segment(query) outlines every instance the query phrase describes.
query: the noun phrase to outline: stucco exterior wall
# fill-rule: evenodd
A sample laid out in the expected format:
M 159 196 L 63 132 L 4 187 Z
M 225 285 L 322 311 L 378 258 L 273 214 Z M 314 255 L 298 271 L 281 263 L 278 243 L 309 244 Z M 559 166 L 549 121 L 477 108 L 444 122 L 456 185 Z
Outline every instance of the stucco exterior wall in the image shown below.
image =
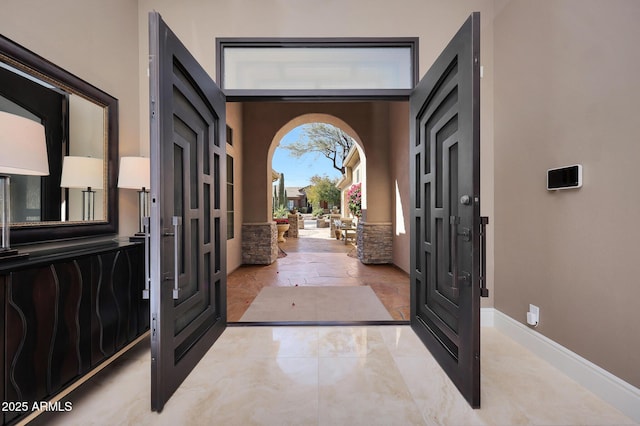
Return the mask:
M 227 272 L 230 273 L 239 267 L 242 263 L 242 221 L 243 199 L 242 195 L 243 181 L 243 139 L 242 116 L 242 103 L 227 103 L 226 112 L 227 125 L 232 128 L 232 145 L 227 144 L 227 154 L 233 157 L 234 163 L 234 204 L 233 208 L 234 212 L 234 239 L 227 239 Z
M 395 102 L 390 105 L 389 113 L 390 119 L 389 139 L 391 144 L 390 155 L 390 169 L 392 178 L 390 183 L 392 192 L 393 252 L 393 263 L 409 274 L 410 258 L 410 233 L 411 229 L 410 214 L 410 185 L 408 169 L 409 165 L 409 102 Z

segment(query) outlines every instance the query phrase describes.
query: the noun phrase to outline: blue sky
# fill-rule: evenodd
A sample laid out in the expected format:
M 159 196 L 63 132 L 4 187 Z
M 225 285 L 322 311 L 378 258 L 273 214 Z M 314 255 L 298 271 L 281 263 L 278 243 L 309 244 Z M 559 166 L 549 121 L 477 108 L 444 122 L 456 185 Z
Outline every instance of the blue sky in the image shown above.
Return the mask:
M 303 187 L 309 184 L 309 177 L 316 175 L 326 175 L 330 178 L 340 178 L 341 174 L 338 170 L 334 169 L 330 160 L 318 153 L 308 153 L 299 158 L 295 158 L 289 155 L 289 151 L 281 148 L 296 141 L 301 137 L 303 130 L 303 125 L 295 128 L 285 135 L 282 139 L 279 147 L 275 150 L 272 163 L 272 168 L 276 171 L 285 175 L 285 185 L 288 187 Z

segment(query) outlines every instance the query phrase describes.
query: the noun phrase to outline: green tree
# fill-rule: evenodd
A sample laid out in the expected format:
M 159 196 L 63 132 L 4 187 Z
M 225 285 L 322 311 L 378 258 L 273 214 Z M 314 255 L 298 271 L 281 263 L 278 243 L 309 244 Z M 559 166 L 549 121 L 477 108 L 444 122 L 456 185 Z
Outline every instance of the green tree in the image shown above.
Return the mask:
M 278 205 L 278 201 L 279 201 L 276 187 L 275 185 L 273 186 L 274 190 L 272 202 L 272 210 L 274 211 L 277 209 Z
M 329 124 L 323 123 L 313 123 L 304 126 L 303 131 L 299 140 L 291 144 L 282 146 L 281 147 L 288 150 L 293 157 L 299 158 L 305 154 L 312 152 L 320 153 L 330 160 L 331 160 L 334 168 L 344 174 L 345 172 L 344 161 L 354 142 L 352 138 L 340 129 Z
M 325 175 L 321 176 L 316 175 L 310 178 L 311 185 L 307 188 L 306 193 L 308 200 L 317 209 L 322 201 L 326 201 L 329 206 L 340 206 L 341 191 L 336 187 L 337 179 L 331 179 Z
M 278 192 L 278 207 L 285 207 L 286 203 L 285 189 L 284 180 L 284 173 L 281 173 L 280 176 Z

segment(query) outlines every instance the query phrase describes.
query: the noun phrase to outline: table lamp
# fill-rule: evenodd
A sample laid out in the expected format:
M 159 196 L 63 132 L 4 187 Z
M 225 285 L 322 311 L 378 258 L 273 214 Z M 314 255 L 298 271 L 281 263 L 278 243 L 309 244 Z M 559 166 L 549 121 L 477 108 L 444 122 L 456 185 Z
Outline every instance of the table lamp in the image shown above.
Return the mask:
M 149 200 L 150 178 L 150 159 L 147 157 L 121 157 L 120 164 L 118 182 L 118 187 L 125 189 L 134 189 L 138 191 L 139 227 L 139 231 L 133 236 L 139 238 L 144 236 L 144 218 L 149 216 Z
M 63 165 L 60 186 L 63 188 L 82 188 L 83 197 L 82 220 L 94 220 L 95 208 L 95 189 L 103 189 L 103 169 L 104 171 L 103 159 L 78 156 L 65 156 L 63 160 Z
M 26 254 L 18 254 L 17 250 L 10 248 L 10 175 L 26 175 L 45 176 L 49 174 L 49 169 L 46 140 L 44 127 L 41 123 L 11 113 L 0 111 L 0 216 L 1 234 L 0 259 L 18 256 L 26 256 Z

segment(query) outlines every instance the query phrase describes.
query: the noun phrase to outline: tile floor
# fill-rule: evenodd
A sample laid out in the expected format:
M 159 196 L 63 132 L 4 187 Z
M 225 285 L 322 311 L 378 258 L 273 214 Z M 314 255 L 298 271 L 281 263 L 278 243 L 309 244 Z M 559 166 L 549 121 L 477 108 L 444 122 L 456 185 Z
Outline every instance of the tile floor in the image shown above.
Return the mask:
M 390 325 L 350 327 L 229 327 L 159 413 L 150 412 L 150 367 L 149 340 L 143 341 L 65 398 L 73 404 L 73 410 L 65 413 L 47 412 L 33 420 L 34 425 L 371 425 L 634 425 L 633 421 L 494 328 L 483 328 L 481 333 L 482 367 L 482 409 L 472 410 L 409 327 Z M 291 286 L 370 285 L 394 319 L 407 319 L 409 312 L 409 281 L 405 273 L 392 266 L 366 266 L 347 254 L 354 247 L 328 238 L 328 230 L 307 230 L 307 238 L 291 239 L 282 246 L 289 254 L 271 266 L 244 266 L 229 276 L 228 287 L 229 321 L 238 321 L 263 286 Z
M 394 320 L 408 320 L 410 308 L 409 303 L 409 277 L 405 272 L 392 265 L 363 265 L 352 253 L 356 248 L 352 245 L 330 238 L 328 228 L 317 229 L 306 224 L 306 229 L 300 230 L 301 238 L 287 238 L 287 242 L 279 245 L 288 254 L 270 265 L 245 265 L 232 272 L 228 277 L 227 288 L 227 308 L 228 322 L 238 322 L 262 288 L 268 286 L 355 286 L 366 285 L 370 286 L 387 309 Z
M 165 406 L 161 414 L 150 412 L 150 366 L 148 341 L 144 341 L 68 396 L 73 405 L 72 411 L 64 413 L 45 413 L 34 421 L 35 425 L 384 425 L 631 425 L 635 423 L 520 345 L 493 328 L 482 328 L 482 409 L 472 410 L 408 326 L 363 327 L 233 327 L 227 329 Z

